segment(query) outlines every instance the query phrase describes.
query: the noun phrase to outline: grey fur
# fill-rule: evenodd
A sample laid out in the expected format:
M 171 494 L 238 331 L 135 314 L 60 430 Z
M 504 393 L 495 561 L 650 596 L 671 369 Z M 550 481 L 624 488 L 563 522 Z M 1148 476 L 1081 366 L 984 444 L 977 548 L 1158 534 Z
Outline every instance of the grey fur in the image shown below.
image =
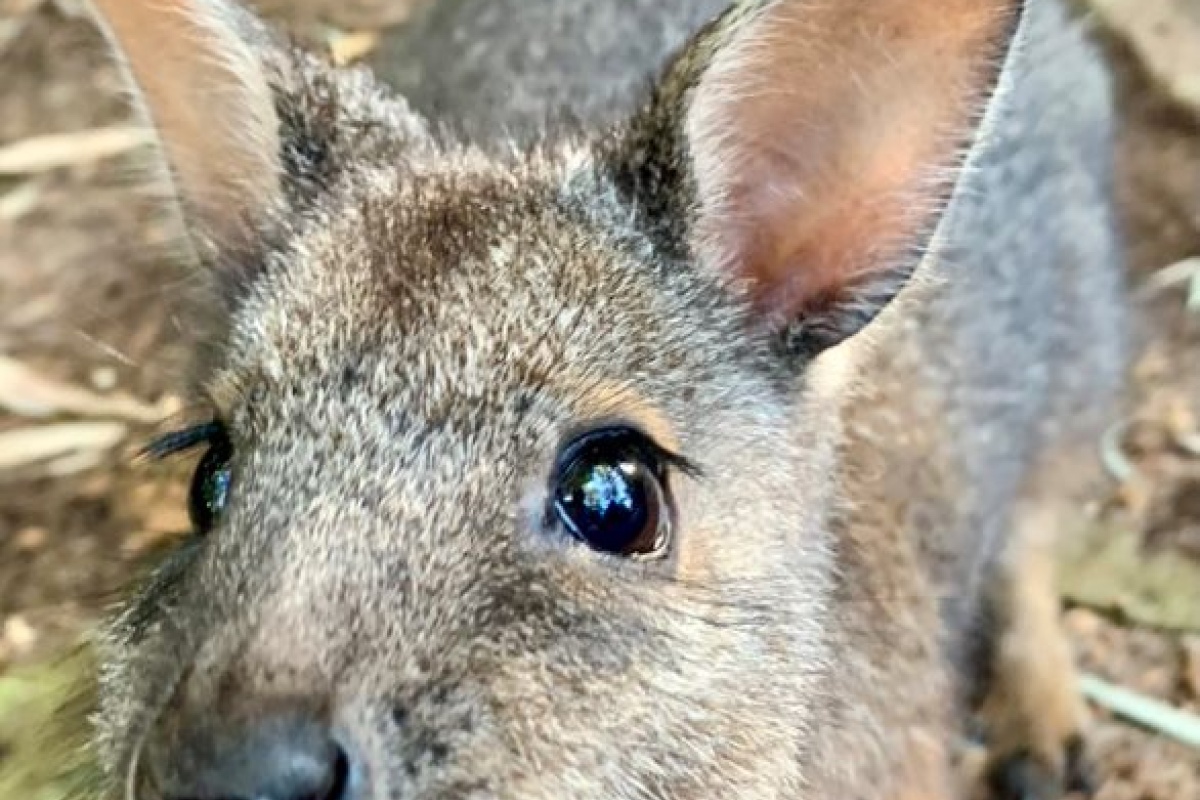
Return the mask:
M 456 128 L 475 141 L 541 132 L 548 121 L 561 117 L 593 124 L 615 122 L 636 103 L 667 56 L 683 44 L 688 36 L 728 6 L 728 0 L 626 0 L 622 2 L 579 1 L 559 3 L 532 3 L 519 0 L 443 0 L 422 6 L 417 15 L 371 59 L 372 66 L 381 77 L 425 115 Z

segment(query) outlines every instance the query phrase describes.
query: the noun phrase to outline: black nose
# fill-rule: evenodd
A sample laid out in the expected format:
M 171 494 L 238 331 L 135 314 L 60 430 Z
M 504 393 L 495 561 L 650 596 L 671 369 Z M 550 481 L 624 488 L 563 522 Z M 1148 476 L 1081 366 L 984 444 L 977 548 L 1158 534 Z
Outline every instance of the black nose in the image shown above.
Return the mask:
M 146 777 L 155 788 L 148 796 L 172 800 L 353 800 L 351 785 L 354 766 L 348 753 L 324 725 L 292 715 L 257 719 L 250 723 L 232 726 L 208 720 L 199 725 L 177 726 L 148 742 L 142 759 Z

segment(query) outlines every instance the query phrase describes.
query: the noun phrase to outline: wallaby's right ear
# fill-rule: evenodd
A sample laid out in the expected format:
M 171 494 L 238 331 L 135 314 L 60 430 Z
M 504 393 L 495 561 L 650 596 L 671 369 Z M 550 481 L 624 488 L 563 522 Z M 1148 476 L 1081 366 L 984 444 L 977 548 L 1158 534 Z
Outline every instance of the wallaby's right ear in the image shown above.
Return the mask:
M 859 331 L 906 283 L 928 246 L 961 175 L 1022 19 L 1023 0 L 741 0 L 687 44 L 668 68 L 646 108 L 636 117 L 617 162 L 619 177 L 655 220 L 667 220 L 666 241 L 686 243 L 687 256 L 707 270 L 746 287 L 757 327 L 781 336 L 788 352 L 813 354 Z
M 250 237 L 282 195 L 280 123 L 262 56 L 271 45 L 264 30 L 249 13 L 223 0 L 92 0 L 101 25 L 124 64 L 146 115 L 156 130 L 189 227 L 204 238 L 226 246 Z

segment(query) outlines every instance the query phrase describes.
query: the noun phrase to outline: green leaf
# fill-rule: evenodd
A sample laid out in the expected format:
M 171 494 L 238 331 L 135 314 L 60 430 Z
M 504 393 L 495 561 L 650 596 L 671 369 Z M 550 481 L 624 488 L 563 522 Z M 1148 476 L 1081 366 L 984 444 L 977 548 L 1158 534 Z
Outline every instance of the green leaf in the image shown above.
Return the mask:
M 43 663 L 15 669 L 0 675 L 0 798 L 21 798 L 25 800 L 61 800 L 80 797 L 78 789 L 84 764 L 82 745 L 86 733 L 82 715 L 65 718 L 69 730 L 64 729 L 62 716 L 77 700 L 79 687 L 88 683 L 92 668 L 91 653 L 84 647 Z
M 1060 573 L 1062 595 L 1071 603 L 1118 615 L 1132 622 L 1169 631 L 1200 631 L 1200 564 L 1176 551 L 1167 549 L 1151 553 L 1144 552 L 1139 535 L 1132 531 L 1105 526 L 1096 526 L 1075 539 L 1065 553 Z

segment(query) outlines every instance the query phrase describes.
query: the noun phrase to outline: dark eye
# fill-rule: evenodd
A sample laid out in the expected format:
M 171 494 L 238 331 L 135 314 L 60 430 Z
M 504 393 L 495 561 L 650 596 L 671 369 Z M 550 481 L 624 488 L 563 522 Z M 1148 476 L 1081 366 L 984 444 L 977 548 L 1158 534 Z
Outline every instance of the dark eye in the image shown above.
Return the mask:
M 574 537 L 601 552 L 646 558 L 663 554 L 669 542 L 670 516 L 666 483 L 666 455 L 644 435 L 630 428 L 607 428 L 584 434 L 564 448 L 552 485 L 552 505 L 557 518 Z
M 231 481 L 230 460 L 233 451 L 224 430 L 217 430 L 211 436 L 207 450 L 198 463 L 190 488 L 188 504 L 190 517 L 195 530 L 199 534 L 208 533 L 228 502 Z

